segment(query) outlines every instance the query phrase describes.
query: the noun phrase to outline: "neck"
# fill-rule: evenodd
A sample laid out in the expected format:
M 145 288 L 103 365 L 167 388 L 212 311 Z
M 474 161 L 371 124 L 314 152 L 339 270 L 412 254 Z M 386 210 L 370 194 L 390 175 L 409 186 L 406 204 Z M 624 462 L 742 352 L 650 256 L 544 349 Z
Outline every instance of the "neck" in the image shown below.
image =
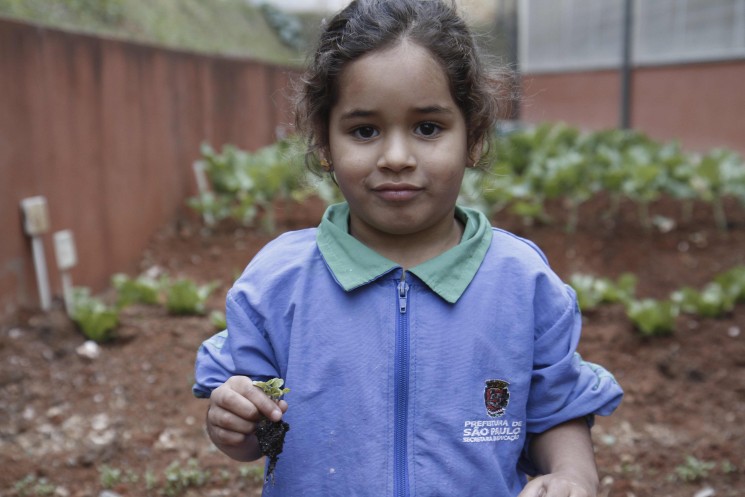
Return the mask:
M 405 269 L 411 268 L 443 253 L 459 244 L 463 234 L 464 228 L 463 224 L 453 216 L 452 223 L 437 229 L 403 235 L 374 233 L 365 230 L 363 226 L 357 226 L 355 222 L 350 223 L 350 234 L 378 253 L 396 263 Z

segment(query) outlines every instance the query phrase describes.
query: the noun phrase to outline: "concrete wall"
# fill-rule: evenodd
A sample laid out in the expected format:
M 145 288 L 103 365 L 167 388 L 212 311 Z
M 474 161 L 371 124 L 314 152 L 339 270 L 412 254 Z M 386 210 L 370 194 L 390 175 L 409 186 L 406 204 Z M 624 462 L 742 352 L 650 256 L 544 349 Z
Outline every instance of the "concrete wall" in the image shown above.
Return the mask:
M 19 204 L 23 197 L 45 195 L 51 215 L 51 229 L 44 239 L 53 295 L 61 295 L 60 279 L 55 269 L 52 233 L 64 229 L 73 230 L 80 263 L 72 272 L 75 285 L 104 288 L 113 272 L 130 269 L 154 232 L 184 209 L 184 200 L 196 191 L 190 165 L 198 156 L 200 142 L 207 141 L 217 148 L 228 142 L 249 150 L 274 142 L 276 127 L 288 125 L 291 119 L 286 91 L 290 70 L 250 61 L 209 57 L 52 30 L 0 19 L 0 318 L 23 306 L 39 305 L 29 239 L 23 233 Z
M 686 150 L 705 151 L 715 147 L 726 147 L 745 155 L 745 60 L 634 68 L 632 77 L 631 127 L 644 131 L 653 138 L 664 141 L 678 139 Z M 521 117 L 525 122 L 563 121 L 584 129 L 593 130 L 615 127 L 619 123 L 620 77 L 617 71 L 595 71 L 537 74 L 526 74 L 523 79 L 524 101 L 521 108 Z

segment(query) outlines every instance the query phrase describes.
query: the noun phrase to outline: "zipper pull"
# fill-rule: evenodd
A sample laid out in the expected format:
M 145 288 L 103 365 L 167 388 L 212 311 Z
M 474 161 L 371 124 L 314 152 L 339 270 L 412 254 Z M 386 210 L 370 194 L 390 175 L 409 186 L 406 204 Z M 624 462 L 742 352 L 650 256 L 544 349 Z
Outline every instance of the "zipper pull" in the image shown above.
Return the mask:
M 405 280 L 405 270 L 404 270 L 400 281 L 398 285 L 399 303 L 399 309 L 401 314 L 406 313 L 407 307 L 407 295 L 409 287 Z

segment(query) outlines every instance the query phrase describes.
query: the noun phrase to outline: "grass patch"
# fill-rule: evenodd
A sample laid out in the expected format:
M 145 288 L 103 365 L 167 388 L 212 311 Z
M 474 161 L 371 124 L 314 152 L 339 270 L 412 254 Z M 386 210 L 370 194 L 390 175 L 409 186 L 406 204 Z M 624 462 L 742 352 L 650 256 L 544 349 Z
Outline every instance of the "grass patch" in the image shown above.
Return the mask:
M 269 24 L 261 9 L 242 0 L 55 0 L 0 0 L 0 16 L 27 21 L 37 24 L 78 32 L 99 35 L 182 50 L 227 56 L 244 57 L 286 65 L 298 66 L 303 60 L 302 54 L 281 41 L 277 33 Z

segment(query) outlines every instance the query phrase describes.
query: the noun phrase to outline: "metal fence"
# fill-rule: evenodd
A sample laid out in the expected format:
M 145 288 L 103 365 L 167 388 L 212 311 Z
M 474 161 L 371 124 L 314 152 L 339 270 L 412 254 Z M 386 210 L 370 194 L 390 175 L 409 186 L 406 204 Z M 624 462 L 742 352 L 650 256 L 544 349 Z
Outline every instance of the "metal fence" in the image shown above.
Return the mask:
M 527 73 L 617 68 L 621 64 L 624 26 L 624 0 L 519 0 L 519 58 L 522 71 Z M 632 0 L 633 12 L 631 25 L 632 45 L 631 63 L 636 66 L 738 59 L 745 59 L 745 0 Z

